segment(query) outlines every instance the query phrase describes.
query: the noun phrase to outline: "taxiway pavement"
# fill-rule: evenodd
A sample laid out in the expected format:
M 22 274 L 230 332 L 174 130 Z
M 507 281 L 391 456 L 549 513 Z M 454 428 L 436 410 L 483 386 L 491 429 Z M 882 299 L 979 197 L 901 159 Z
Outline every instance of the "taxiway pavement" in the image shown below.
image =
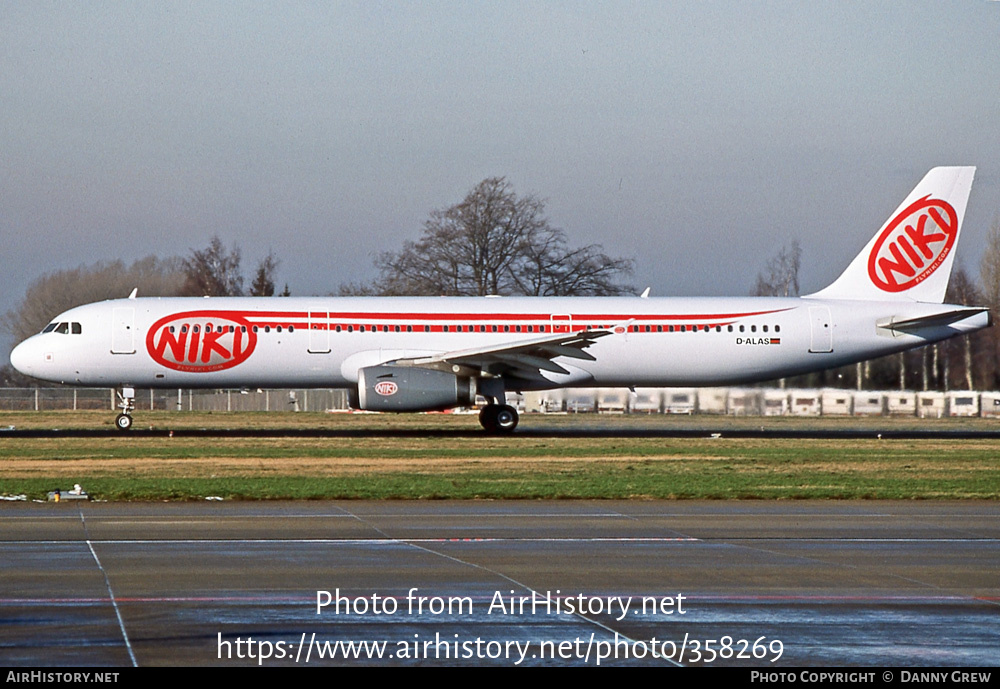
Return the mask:
M 340 502 L 0 504 L 0 664 L 5 665 L 415 665 L 736 665 L 778 668 L 789 666 L 995 666 L 1000 642 L 1000 502 L 837 502 L 502 501 Z M 325 591 L 332 600 L 316 614 Z

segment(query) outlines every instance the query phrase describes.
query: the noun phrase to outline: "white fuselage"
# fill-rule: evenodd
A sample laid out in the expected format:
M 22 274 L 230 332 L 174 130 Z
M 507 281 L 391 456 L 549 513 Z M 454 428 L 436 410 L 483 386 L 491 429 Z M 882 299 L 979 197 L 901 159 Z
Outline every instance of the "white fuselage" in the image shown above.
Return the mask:
M 360 368 L 397 360 L 514 343 L 558 333 L 593 329 L 613 331 L 586 348 L 594 361 L 560 357 L 553 360 L 569 373 L 542 371 L 540 380 L 507 384 L 507 390 L 580 386 L 700 386 L 742 384 L 821 370 L 908 349 L 987 327 L 990 317 L 980 309 L 969 309 L 969 316 L 911 333 L 886 328 L 889 323 L 963 309 L 955 306 L 901 301 L 834 300 L 810 298 L 601 298 L 381 298 L 148 298 L 113 300 L 78 307 L 58 316 L 53 322 L 71 324 L 29 338 L 15 348 L 10 360 L 20 372 L 45 380 L 83 386 L 127 386 L 168 388 L 351 387 L 357 383 Z

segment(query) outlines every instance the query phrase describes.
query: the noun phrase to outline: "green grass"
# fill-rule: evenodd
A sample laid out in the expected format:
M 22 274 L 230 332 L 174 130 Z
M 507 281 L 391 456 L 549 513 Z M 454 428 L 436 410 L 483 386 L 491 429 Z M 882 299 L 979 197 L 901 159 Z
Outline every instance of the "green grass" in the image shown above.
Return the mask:
M 115 436 L 104 438 L 0 438 L 0 493 L 42 499 L 49 490 L 81 484 L 94 498 L 112 500 L 184 500 L 218 496 L 228 499 L 578 499 L 582 498 L 755 499 L 994 499 L 1000 498 L 1000 444 L 990 441 L 949 441 L 667 438 L 491 436 L 439 433 L 444 429 L 477 429 L 476 417 L 449 415 L 195 414 L 162 412 L 136 414 L 136 428 L 307 428 L 352 430 L 352 436 L 288 438 L 218 438 Z M 591 428 L 643 428 L 677 424 L 686 427 L 852 427 L 891 428 L 918 422 L 911 419 L 762 419 L 638 417 L 524 417 L 522 423 L 531 427 L 576 425 Z M 0 427 L 99 427 L 113 417 L 108 412 L 0 414 Z M 993 427 L 993 421 L 948 419 L 920 425 L 958 428 Z M 392 428 L 416 431 L 412 436 L 385 435 Z

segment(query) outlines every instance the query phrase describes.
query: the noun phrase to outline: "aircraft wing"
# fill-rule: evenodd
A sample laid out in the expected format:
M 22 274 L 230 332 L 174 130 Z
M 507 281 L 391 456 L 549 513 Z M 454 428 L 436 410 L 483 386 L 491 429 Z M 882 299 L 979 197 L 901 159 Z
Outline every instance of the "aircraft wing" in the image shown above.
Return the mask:
M 396 364 L 444 370 L 463 375 L 504 375 L 528 379 L 542 379 L 541 371 L 562 374 L 569 374 L 568 370 L 552 360 L 561 357 L 591 361 L 596 358 L 584 350 L 597 340 L 613 334 L 613 329 L 592 329 L 500 344 L 496 345 L 442 353 L 438 355 L 396 360 Z

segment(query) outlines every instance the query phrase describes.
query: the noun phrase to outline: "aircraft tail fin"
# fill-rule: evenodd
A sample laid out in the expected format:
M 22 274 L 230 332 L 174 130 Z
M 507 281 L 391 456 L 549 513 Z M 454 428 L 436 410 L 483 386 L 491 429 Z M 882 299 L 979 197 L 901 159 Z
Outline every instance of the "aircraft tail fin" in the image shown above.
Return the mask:
M 956 247 L 976 167 L 937 167 L 931 169 L 838 279 L 828 287 L 808 296 L 818 298 L 943 303 L 954 259 Z

